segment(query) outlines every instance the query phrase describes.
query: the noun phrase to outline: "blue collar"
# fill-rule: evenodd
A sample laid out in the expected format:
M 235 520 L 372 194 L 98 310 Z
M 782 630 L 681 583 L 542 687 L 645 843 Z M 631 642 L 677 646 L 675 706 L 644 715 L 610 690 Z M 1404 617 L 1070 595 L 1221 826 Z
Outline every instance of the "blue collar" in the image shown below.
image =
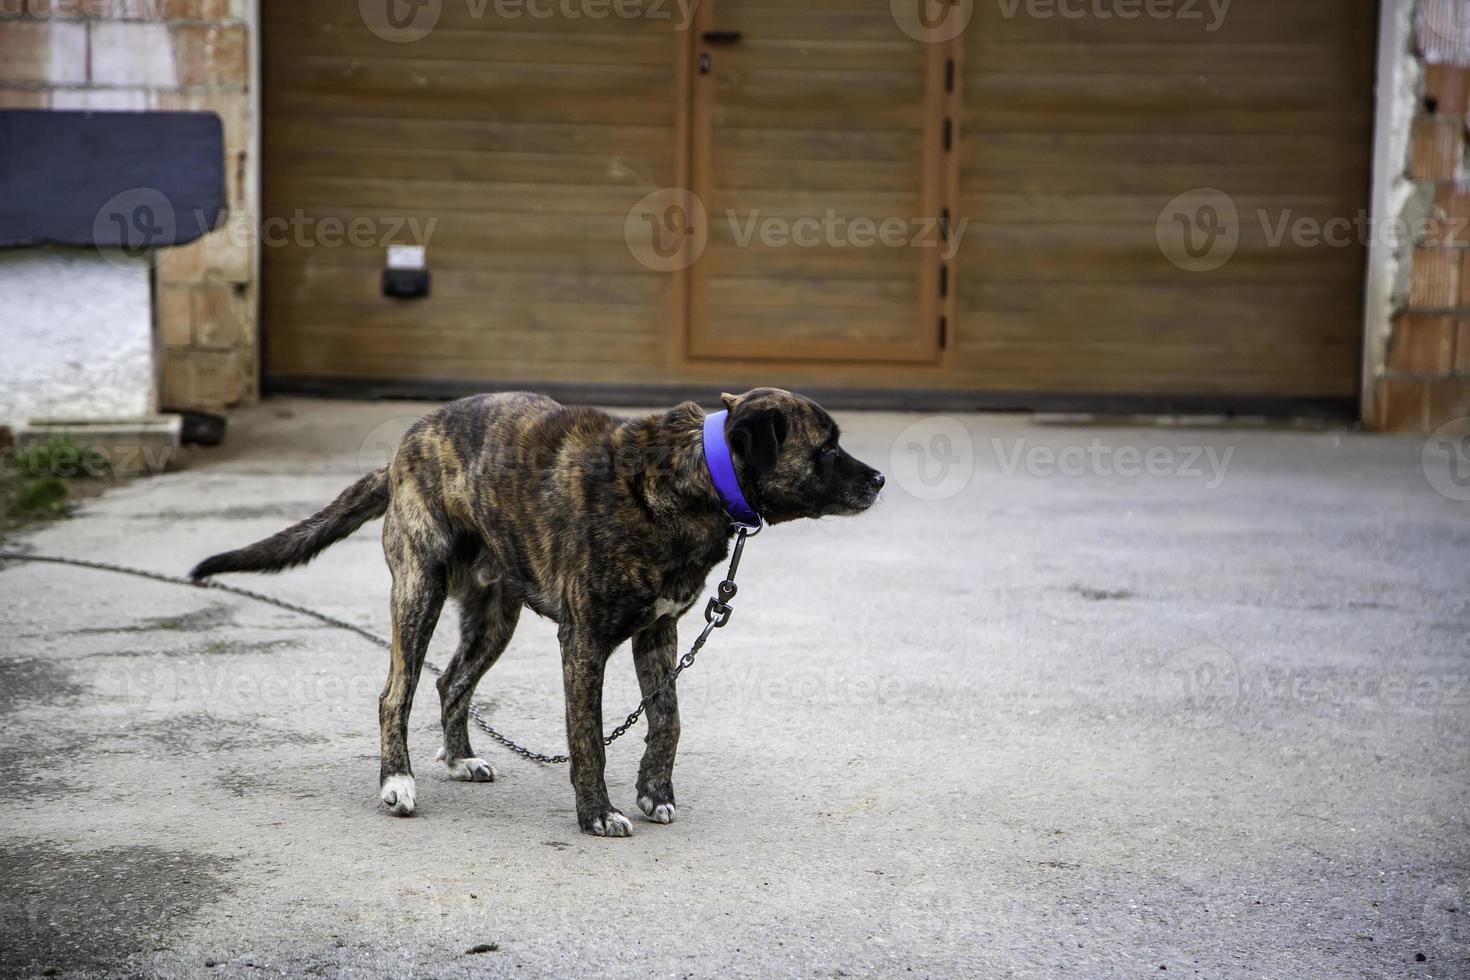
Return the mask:
M 707 468 L 723 508 L 731 519 L 731 527 L 744 528 L 754 531 L 761 527 L 761 518 L 745 497 L 740 486 L 729 447 L 724 434 L 724 426 L 729 411 L 719 411 L 705 417 L 703 428 L 703 449 Z

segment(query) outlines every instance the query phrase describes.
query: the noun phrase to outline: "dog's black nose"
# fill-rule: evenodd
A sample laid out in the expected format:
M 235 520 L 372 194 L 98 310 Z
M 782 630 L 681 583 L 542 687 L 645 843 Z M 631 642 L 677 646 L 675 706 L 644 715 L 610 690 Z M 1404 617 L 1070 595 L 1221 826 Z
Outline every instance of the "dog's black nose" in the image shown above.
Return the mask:
M 877 489 L 881 489 L 885 483 L 885 477 L 880 471 L 872 471 L 871 480 L 876 490 Z

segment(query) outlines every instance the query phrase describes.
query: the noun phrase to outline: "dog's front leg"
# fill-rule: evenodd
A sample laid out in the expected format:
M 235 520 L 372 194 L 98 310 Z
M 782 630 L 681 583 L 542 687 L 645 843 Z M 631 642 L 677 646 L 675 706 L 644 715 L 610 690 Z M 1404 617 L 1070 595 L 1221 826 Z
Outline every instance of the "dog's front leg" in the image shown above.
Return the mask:
M 572 782 L 575 794 L 579 826 L 585 832 L 596 836 L 625 837 L 631 835 L 631 822 L 610 803 L 604 780 L 605 758 L 602 725 L 602 691 L 605 666 L 612 647 L 581 630 L 564 625 L 560 631 L 566 701 L 567 728 Z
M 672 773 L 680 731 L 676 685 L 671 683 L 649 702 L 646 712 L 648 727 L 645 752 L 641 763 L 637 786 L 639 807 L 651 821 L 667 824 L 674 820 L 675 806 Z M 677 659 L 677 629 L 675 617 L 666 616 L 634 634 L 632 642 L 633 656 L 642 693 L 646 699 L 665 682 Z

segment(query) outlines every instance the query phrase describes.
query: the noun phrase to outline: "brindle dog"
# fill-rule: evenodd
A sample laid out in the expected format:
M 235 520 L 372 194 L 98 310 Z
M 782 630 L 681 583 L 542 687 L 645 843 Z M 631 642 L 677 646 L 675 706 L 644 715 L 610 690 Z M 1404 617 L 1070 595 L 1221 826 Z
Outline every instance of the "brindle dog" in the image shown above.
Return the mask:
M 278 571 L 304 563 L 369 520 L 386 514 L 382 540 L 392 575 L 392 652 L 389 678 L 380 698 L 381 799 L 396 816 L 414 811 L 415 787 L 406 744 L 409 711 L 432 631 L 447 596 L 461 604 L 460 647 L 438 681 L 444 742 L 438 756 L 458 781 L 494 781 L 495 772 L 470 746 L 466 719 L 475 685 L 504 651 L 524 606 L 559 623 L 571 772 L 580 829 L 591 834 L 620 838 L 631 833 L 631 822 L 610 803 L 604 780 L 602 689 L 605 663 L 617 646 L 631 637 L 634 662 L 644 696 L 656 690 L 677 661 L 676 619 L 694 604 L 710 571 L 727 556 L 733 530 L 707 470 L 702 447 L 703 411 L 692 401 L 652 416 L 623 420 L 590 408 L 568 407 L 533 393 L 475 396 L 445 405 L 407 432 L 391 464 L 361 479 L 313 517 L 245 548 L 208 558 L 192 571 L 194 579 L 231 571 Z M 834 420 L 813 401 L 780 389 L 761 388 L 723 399 L 729 411 L 724 429 L 744 495 L 768 523 L 861 512 L 876 502 L 883 475 L 842 450 Z M 649 732 L 637 782 L 638 804 L 652 822 L 670 823 L 676 814 L 672 770 L 680 731 L 676 694 L 672 683 L 647 706 Z

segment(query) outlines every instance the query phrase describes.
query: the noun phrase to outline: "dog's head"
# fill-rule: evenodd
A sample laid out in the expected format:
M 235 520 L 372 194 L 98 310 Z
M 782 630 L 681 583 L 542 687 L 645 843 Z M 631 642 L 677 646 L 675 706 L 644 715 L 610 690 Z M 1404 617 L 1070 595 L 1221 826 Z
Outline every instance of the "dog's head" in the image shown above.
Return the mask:
M 779 388 L 757 388 L 738 396 L 726 394 L 721 397 L 729 412 L 724 433 L 738 467 L 743 490 L 766 521 L 776 523 L 807 517 L 856 514 L 874 505 L 885 479 L 880 472 L 850 455 L 839 444 L 840 430 L 829 414 L 812 400 Z

